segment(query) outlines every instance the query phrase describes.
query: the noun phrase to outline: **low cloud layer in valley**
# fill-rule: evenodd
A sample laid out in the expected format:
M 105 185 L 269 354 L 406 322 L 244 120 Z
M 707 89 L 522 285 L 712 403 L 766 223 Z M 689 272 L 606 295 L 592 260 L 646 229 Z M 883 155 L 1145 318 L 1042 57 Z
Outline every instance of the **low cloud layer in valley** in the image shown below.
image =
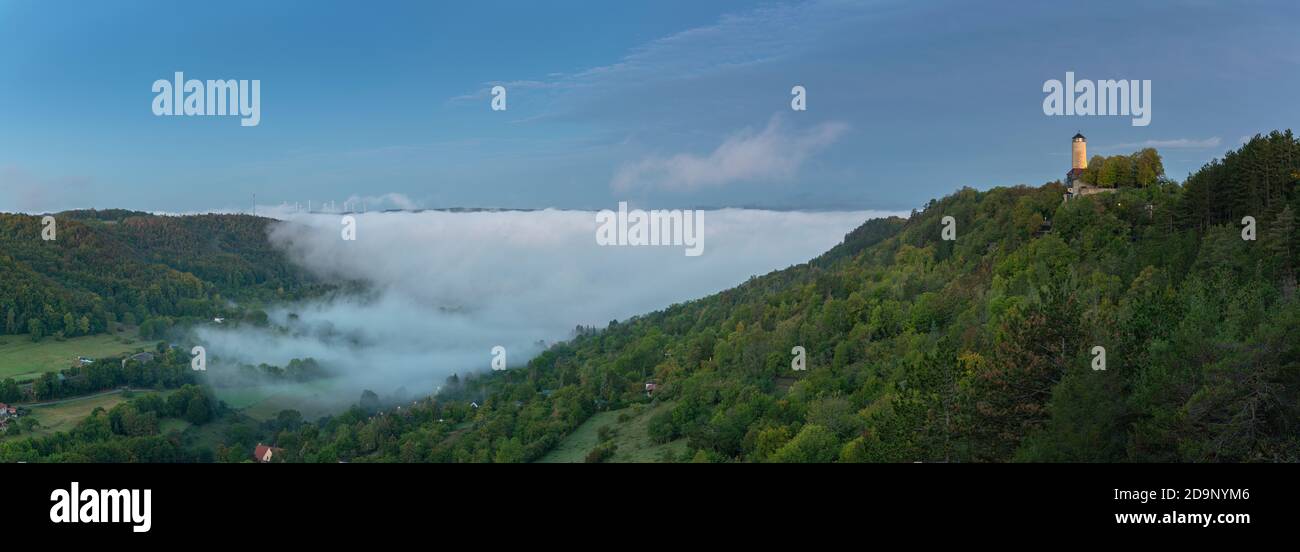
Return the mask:
M 493 346 L 505 346 L 510 368 L 520 367 L 546 345 L 568 338 L 577 325 L 604 327 L 612 318 L 620 320 L 732 287 L 753 276 L 807 261 L 841 241 L 842 236 L 868 219 L 893 214 L 877 212 L 785 212 L 727 209 L 704 213 L 705 254 L 687 257 L 680 246 L 598 246 L 594 237 L 596 225 L 593 212 L 555 210 L 457 213 L 436 211 L 356 214 L 356 241 L 341 239 L 341 215 L 288 215 L 271 229 L 270 241 L 318 277 L 363 282 L 366 292 L 268 308 L 273 325 L 289 331 L 270 331 L 247 325 L 237 327 L 205 326 L 195 336 L 218 361 L 211 364 L 214 378 L 235 363 L 285 365 L 293 358 L 315 357 L 326 369 L 345 375 L 339 395 L 354 400 L 363 387 L 385 394 L 404 386 L 413 396 L 428 394 L 450 374 L 489 370 Z

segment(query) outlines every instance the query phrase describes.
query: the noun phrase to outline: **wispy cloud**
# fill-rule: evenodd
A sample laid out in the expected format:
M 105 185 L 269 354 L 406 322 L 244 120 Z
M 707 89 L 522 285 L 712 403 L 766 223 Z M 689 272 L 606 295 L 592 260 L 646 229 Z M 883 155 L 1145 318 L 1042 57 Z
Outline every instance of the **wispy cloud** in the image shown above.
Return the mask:
M 482 88 L 469 93 L 451 97 L 448 102 L 461 102 L 489 99 L 491 90 L 494 86 L 503 86 L 508 90 L 551 89 L 566 87 L 566 82 L 557 79 L 563 75 L 555 74 L 551 76 L 557 80 L 535 80 L 490 81 L 483 83 Z
M 651 156 L 623 165 L 614 175 L 611 185 L 615 190 L 625 191 L 637 188 L 652 188 L 688 190 L 711 186 L 721 186 L 737 182 L 781 180 L 793 178 L 800 167 L 811 155 L 835 142 L 849 127 L 841 122 L 824 122 L 800 133 L 786 130 L 779 116 L 773 116 L 761 132 L 755 133 L 748 129 L 731 135 L 709 155 L 681 153 L 665 157 Z
M 1102 147 L 1097 149 L 1104 151 L 1135 150 L 1144 148 L 1169 149 L 1210 149 L 1219 147 L 1222 143 L 1221 138 L 1216 136 L 1204 139 L 1197 139 L 1183 138 L 1163 140 L 1148 140 L 1141 142 L 1122 143 Z
M 492 86 L 501 85 L 508 89 L 563 90 L 641 87 L 651 82 L 684 80 L 801 56 L 814 49 L 831 29 L 852 27 L 872 12 L 868 4 L 837 1 L 811 1 L 802 3 L 769 5 L 740 13 L 724 15 L 712 24 L 688 29 L 647 42 L 612 63 L 571 72 L 553 72 L 540 79 L 523 79 L 486 82 L 472 92 L 454 97 L 450 101 L 480 100 L 487 97 Z

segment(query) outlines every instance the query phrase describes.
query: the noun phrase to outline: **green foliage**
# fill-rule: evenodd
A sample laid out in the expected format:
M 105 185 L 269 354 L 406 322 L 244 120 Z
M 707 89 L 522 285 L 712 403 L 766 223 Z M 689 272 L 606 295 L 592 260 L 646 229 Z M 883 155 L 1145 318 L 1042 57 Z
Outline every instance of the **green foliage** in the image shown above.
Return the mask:
M 160 420 L 175 417 L 174 404 L 184 403 L 191 408 L 195 397 L 203 397 L 203 391 L 197 386 L 186 386 L 165 399 L 156 394 L 145 394 L 119 404 L 108 411 L 98 407 L 70 431 L 38 436 L 20 440 L 6 439 L 0 442 L 0 462 L 135 462 L 152 463 L 175 462 L 194 462 L 202 459 L 197 453 L 188 449 L 174 436 L 167 437 L 159 434 Z M 176 402 L 177 394 L 191 399 Z M 10 424 L 9 428 L 16 428 L 19 424 Z
M 290 461 L 516 462 L 537 460 L 594 415 L 629 408 L 655 408 L 645 421 L 645 435 L 655 443 L 684 442 L 688 450 L 671 458 L 698 462 L 1129 461 L 1300 461 L 1300 298 L 1296 294 L 1300 145 L 1289 132 L 1258 137 L 1178 184 L 1163 180 L 1159 157 L 1153 150 L 1093 162 L 1091 176 L 1121 189 L 1062 203 L 1062 185 L 960 190 L 903 219 L 869 220 L 820 258 L 752 279 L 736 288 L 596 329 L 578 327 L 570 341 L 555 345 L 516 371 L 450 377 L 437 397 L 391 412 L 367 396 L 360 406 L 317 423 L 272 420 L 259 427 L 234 424 L 214 458 L 241 462 L 256 439 L 272 434 Z M 100 430 L 123 441 L 154 438 L 157 411 L 137 405 Z M 0 444 L 0 460 L 32 458 L 140 458 L 119 450 L 60 456 L 60 449 L 16 450 Z M 615 455 L 616 433 L 599 431 L 589 461 L 607 461 Z M 1249 214 L 1258 221 L 1259 241 L 1240 240 L 1240 218 Z M 958 240 L 941 240 L 942 218 L 957 219 Z M 807 370 L 790 370 L 791 349 L 806 348 Z M 45 318 L 43 305 L 22 305 L 18 319 Z M 1106 348 L 1105 371 L 1091 367 L 1093 346 Z M 126 323 L 133 309 L 110 308 Z
M 357 423 L 349 432 L 385 424 L 394 447 L 367 452 L 339 446 L 336 451 L 377 461 L 413 458 L 435 461 L 533 460 L 595 412 L 646 402 L 673 401 L 649 417 L 645 433 L 658 444 L 685 438 L 692 461 L 858 462 L 967 461 L 1298 461 L 1296 391 L 1300 390 L 1296 244 L 1295 188 L 1272 188 L 1274 210 L 1260 215 L 1260 241 L 1243 242 L 1234 220 L 1188 217 L 1200 208 L 1191 189 L 1213 175 L 1221 187 L 1254 186 L 1255 179 L 1231 179 L 1212 163 L 1185 188 L 1163 180 L 1158 153 L 1144 151 L 1094 163 L 1120 191 L 1061 203 L 1061 184 L 960 192 L 930 204 L 907 220 L 870 220 L 817 260 L 755 278 L 736 288 L 592 331 L 584 328 L 530 362 L 528 369 L 451 381 L 437 401 L 393 425 L 391 415 Z M 1300 169 L 1300 155 L 1266 157 L 1284 165 L 1258 174 L 1291 174 Z M 939 239 L 944 215 L 958 220 L 958 240 Z M 807 349 L 807 371 L 789 369 L 793 346 Z M 1289 133 L 1266 138 L 1273 153 L 1296 145 Z M 1106 347 L 1107 370 L 1092 370 L 1092 346 Z M 465 420 L 452 432 L 447 424 L 404 423 L 421 417 Z M 603 438 L 587 457 L 600 462 L 613 454 Z M 1257 143 L 1229 156 L 1235 168 L 1262 146 Z M 320 428 L 324 437 L 342 431 L 336 420 Z M 643 390 L 647 380 L 658 383 L 652 399 Z M 466 411 L 470 399 L 487 406 Z
M 825 463 L 830 462 L 838 457 L 841 445 L 833 432 L 825 427 L 814 424 L 808 424 L 802 428 L 797 435 L 773 454 L 771 458 L 772 462 L 795 463 Z
M 1085 182 L 1107 188 L 1152 186 L 1164 177 L 1164 169 L 1161 157 L 1155 149 L 1147 148 L 1130 155 L 1104 156 L 1095 156 L 1090 159 L 1082 177 Z
M 160 216 L 119 210 L 101 211 L 68 211 L 54 214 L 58 231 L 56 241 L 42 241 L 39 215 L 0 214 L 0 313 L 3 317 L 0 334 L 27 333 L 34 342 L 59 333 L 64 337 L 99 334 L 118 329 L 115 320 L 131 328 L 140 323 L 142 338 L 163 339 L 174 323 L 232 316 L 226 297 L 258 302 L 293 299 L 317 294 L 323 289 L 267 241 L 267 229 L 273 220 L 241 215 Z M 265 320 L 265 312 L 250 321 Z

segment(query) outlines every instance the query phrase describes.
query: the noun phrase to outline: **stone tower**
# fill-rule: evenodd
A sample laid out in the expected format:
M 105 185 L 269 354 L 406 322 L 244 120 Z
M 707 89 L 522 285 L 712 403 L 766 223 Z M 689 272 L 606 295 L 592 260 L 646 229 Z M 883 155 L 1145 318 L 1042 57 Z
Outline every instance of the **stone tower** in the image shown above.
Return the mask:
M 1081 133 L 1077 133 L 1072 139 L 1072 167 L 1066 174 L 1065 183 L 1068 189 L 1064 195 L 1066 201 L 1080 196 L 1115 192 L 1115 188 L 1103 188 L 1084 182 L 1083 177 L 1087 168 L 1086 139 Z
M 1073 138 L 1072 143 L 1072 169 L 1086 169 L 1088 161 L 1086 150 L 1086 139 L 1081 133 L 1077 133 Z

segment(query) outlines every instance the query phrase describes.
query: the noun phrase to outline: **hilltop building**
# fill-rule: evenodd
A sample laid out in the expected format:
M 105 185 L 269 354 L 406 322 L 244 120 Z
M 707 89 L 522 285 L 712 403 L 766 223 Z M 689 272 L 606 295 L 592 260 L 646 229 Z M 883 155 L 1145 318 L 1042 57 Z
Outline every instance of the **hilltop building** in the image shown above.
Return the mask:
M 1081 133 L 1077 133 L 1072 139 L 1072 167 L 1066 174 L 1065 182 L 1068 189 L 1064 196 L 1065 201 L 1082 196 L 1103 193 L 1111 193 L 1117 191 L 1112 188 L 1103 188 L 1084 182 L 1083 177 L 1088 165 L 1086 138 Z

